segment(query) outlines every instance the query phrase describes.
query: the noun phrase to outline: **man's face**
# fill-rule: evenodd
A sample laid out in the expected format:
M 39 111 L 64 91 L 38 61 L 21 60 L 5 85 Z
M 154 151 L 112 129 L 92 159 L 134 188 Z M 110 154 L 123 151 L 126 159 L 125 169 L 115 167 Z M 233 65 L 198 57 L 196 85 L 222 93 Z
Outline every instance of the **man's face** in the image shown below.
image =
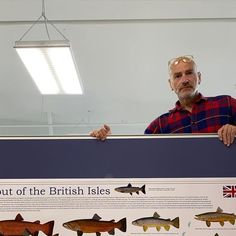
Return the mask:
M 190 99 L 194 97 L 196 93 L 198 86 L 199 85 L 201 81 L 201 77 L 200 73 L 196 71 L 196 67 L 194 63 L 191 61 L 185 62 L 180 60 L 177 64 L 175 64 L 171 65 L 170 70 L 170 77 L 169 82 L 171 87 L 175 92 L 180 100 L 186 99 L 190 98 Z

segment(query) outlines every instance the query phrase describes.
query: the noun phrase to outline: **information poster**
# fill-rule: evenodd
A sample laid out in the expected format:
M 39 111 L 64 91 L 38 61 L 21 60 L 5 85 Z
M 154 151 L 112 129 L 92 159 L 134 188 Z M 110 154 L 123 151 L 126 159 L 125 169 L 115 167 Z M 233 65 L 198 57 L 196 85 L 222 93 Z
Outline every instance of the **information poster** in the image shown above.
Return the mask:
M 66 236 L 88 236 L 92 235 L 100 236 L 117 235 L 122 236 L 141 235 L 139 236 L 156 235 L 209 236 L 236 236 L 236 178 L 129 178 L 102 178 L 100 179 L 31 179 L 1 180 L 0 187 L 0 235 L 18 235 L 51 236 L 55 235 Z

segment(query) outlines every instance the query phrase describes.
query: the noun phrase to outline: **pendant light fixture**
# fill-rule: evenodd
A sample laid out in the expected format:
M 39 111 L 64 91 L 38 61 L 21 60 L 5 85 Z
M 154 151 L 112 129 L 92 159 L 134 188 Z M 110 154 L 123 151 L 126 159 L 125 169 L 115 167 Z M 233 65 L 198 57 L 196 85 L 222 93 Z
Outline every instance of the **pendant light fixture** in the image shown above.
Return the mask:
M 41 16 L 37 19 L 23 35 L 19 40 L 15 42 L 15 46 L 14 47 L 35 83 L 42 94 L 82 94 L 81 78 L 74 58 L 71 46 L 69 41 L 56 27 L 45 15 L 45 5 L 44 0 L 42 0 L 42 12 Z M 44 23 L 46 29 L 48 40 L 24 41 L 22 40 L 28 32 L 38 23 Z M 63 40 L 51 40 L 48 29 L 48 23 L 63 37 Z

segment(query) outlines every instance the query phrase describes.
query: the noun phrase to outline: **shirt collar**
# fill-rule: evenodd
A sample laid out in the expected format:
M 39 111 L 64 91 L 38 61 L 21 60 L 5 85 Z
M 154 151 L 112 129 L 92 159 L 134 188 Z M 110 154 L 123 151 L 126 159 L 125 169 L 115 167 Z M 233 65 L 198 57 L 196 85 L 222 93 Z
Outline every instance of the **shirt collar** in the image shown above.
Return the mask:
M 183 110 L 183 108 L 182 108 L 179 100 L 175 103 L 175 107 L 173 109 L 169 110 L 170 113 L 174 113 L 172 112 Z M 207 99 L 207 97 L 205 97 L 200 93 L 199 93 L 197 98 L 194 103 L 195 104 L 200 102 L 201 101 L 206 101 Z

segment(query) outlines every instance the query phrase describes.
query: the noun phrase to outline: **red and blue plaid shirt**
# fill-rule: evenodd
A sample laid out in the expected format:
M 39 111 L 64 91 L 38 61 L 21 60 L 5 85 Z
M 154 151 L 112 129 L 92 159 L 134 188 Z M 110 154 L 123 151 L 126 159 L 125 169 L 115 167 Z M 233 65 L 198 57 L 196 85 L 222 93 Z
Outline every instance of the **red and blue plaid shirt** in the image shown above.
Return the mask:
M 176 103 L 175 108 L 155 119 L 145 130 L 145 134 L 156 134 L 179 133 L 217 133 L 218 129 L 224 125 L 229 124 L 236 125 L 236 99 L 226 95 L 224 95 L 213 97 L 204 97 L 199 93 L 199 97 L 194 104 L 191 112 L 184 110 L 181 106 L 179 101 Z

